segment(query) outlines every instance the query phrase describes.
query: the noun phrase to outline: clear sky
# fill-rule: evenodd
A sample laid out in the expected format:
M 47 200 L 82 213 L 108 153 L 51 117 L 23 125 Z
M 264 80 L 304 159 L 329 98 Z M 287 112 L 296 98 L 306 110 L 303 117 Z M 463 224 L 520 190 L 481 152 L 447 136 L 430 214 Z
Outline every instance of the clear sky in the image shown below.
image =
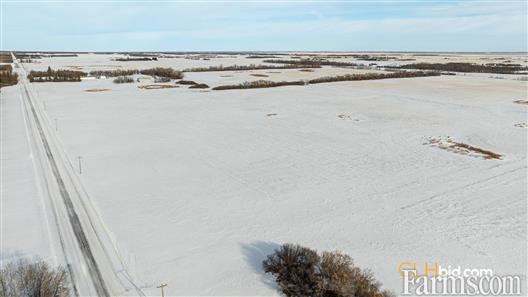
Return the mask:
M 102 0 L 86 1 L 29 1 L 2 0 L 2 50 L 91 51 L 209 51 L 296 50 L 365 51 L 527 51 L 527 1 L 455 1 L 451 0 L 435 1 L 428 0 L 376 1 L 254 1 L 250 2 L 222 1 L 183 2 L 179 1 L 116 1 L 106 2 Z

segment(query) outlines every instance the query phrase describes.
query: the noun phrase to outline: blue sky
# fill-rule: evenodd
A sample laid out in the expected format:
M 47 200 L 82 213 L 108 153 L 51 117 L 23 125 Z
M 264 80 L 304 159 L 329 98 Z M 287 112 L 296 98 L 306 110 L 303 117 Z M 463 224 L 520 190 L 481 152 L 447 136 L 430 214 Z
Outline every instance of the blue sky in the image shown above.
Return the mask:
M 454 1 L 450 0 L 438 1 L 341 1 L 297 2 L 273 1 L 231 2 L 123 1 L 37 1 L 25 2 L 10 0 L 2 0 L 2 50 L 116 51 L 191 51 L 314 50 L 359 51 L 527 51 L 527 1 Z

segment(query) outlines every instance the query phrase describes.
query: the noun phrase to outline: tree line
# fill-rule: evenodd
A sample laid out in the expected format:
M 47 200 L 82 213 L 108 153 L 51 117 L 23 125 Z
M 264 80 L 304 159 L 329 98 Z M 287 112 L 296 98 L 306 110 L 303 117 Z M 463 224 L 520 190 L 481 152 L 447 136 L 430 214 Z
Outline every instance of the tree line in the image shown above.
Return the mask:
M 201 67 L 184 69 L 183 72 L 197 72 L 220 71 L 230 71 L 253 70 L 262 70 L 271 69 L 269 70 L 278 69 L 286 69 L 309 68 L 320 68 L 320 65 L 309 64 L 305 64 L 299 63 L 300 64 L 288 65 L 282 65 L 278 66 L 274 65 L 257 65 L 253 64 L 247 65 L 233 65 L 227 66 L 219 65 L 217 66 Z
M 486 65 L 470 63 L 454 62 L 450 62 L 448 63 L 416 63 L 398 66 L 387 67 L 385 68 L 406 69 L 431 70 L 440 71 L 462 72 L 469 73 L 485 73 L 508 74 L 516 74 L 523 71 L 528 71 L 528 67 L 524 67 L 518 64 L 484 64 Z
M 313 67 L 329 66 L 346 67 L 354 67 L 359 66 L 357 63 L 349 62 L 332 61 L 316 59 L 298 59 L 294 60 L 276 59 L 269 59 L 267 60 L 263 60 L 263 62 L 268 63 L 290 64 L 297 65 L 309 65 Z M 307 66 L 303 66 L 304 69 Z
M 247 82 L 235 85 L 223 85 L 212 88 L 214 90 L 246 89 L 259 88 L 264 88 L 285 86 L 298 85 L 303 85 L 323 83 L 346 81 L 375 80 L 381 79 L 400 78 L 426 77 L 431 76 L 439 76 L 440 72 L 427 71 L 429 72 L 419 71 L 396 71 L 398 72 L 386 73 L 377 73 L 355 74 L 351 74 L 335 76 L 330 76 L 313 79 L 305 81 L 300 80 L 296 81 L 282 81 L 278 82 L 262 80 Z
M 157 67 L 148 69 L 136 70 L 138 69 L 120 70 L 101 70 L 88 72 L 60 69 L 54 70 L 50 67 L 45 71 L 38 71 L 32 70 L 28 75 L 28 79 L 32 82 L 70 82 L 81 81 L 81 77 L 91 76 L 122 77 L 137 74 L 141 74 L 153 76 L 161 78 L 175 79 L 179 79 L 183 78 L 183 73 L 170 67 L 168 68 Z

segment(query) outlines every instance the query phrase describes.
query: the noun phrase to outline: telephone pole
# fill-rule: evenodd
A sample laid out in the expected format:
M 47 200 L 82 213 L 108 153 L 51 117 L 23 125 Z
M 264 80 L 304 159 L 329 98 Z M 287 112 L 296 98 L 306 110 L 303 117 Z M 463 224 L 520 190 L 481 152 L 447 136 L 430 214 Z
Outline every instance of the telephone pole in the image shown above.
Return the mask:
M 161 284 L 158 286 L 156 287 L 161 289 L 161 296 L 164 297 L 164 287 L 168 286 L 166 285 L 168 284 Z

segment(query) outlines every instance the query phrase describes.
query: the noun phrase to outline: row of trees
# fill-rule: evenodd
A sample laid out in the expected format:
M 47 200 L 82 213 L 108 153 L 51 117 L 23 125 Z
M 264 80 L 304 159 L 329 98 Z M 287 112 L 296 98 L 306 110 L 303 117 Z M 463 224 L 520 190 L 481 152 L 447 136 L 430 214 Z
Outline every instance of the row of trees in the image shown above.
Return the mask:
M 398 72 L 384 73 L 375 73 L 355 74 L 351 74 L 336 76 L 331 76 L 318 78 L 309 80 L 308 83 L 311 84 L 346 81 L 374 80 L 396 78 L 409 78 L 418 77 L 439 76 L 440 74 L 439 72 L 427 71 L 429 72 L 419 71 L 396 71 Z
M 396 71 L 398 72 L 384 73 L 376 73 L 354 74 L 335 76 L 322 77 L 305 81 L 282 81 L 278 82 L 262 80 L 247 82 L 235 85 L 225 85 L 214 87 L 213 90 L 247 89 L 258 88 L 264 88 L 285 86 L 298 85 L 302 85 L 322 83 L 345 81 L 375 80 L 381 79 L 400 78 L 426 77 L 431 76 L 439 76 L 440 72 L 427 71 L 429 72 L 419 71 Z
M 303 81 L 282 81 L 278 82 L 263 80 L 259 80 L 257 81 L 245 82 L 241 84 L 233 85 L 225 85 L 214 87 L 213 90 L 219 90 L 242 89 L 265 88 L 285 86 L 298 85 L 303 85 L 307 84 Z
M 267 60 L 263 60 L 263 62 L 268 63 L 290 64 L 297 65 L 308 65 L 314 67 L 328 66 L 347 67 L 354 67 L 358 66 L 358 63 L 348 62 L 330 61 L 326 60 L 314 59 L 297 59 L 293 60 L 277 59 L 269 59 Z M 308 68 L 305 66 L 301 67 L 304 68 Z
M 320 68 L 320 65 L 312 64 L 304 64 L 300 63 L 298 64 L 282 65 L 278 66 L 270 65 L 257 65 L 253 64 L 247 65 L 235 65 L 225 66 L 221 65 L 217 66 L 202 67 L 196 68 L 191 68 L 183 70 L 185 72 L 196 72 L 219 71 L 233 71 L 250 70 L 283 69 L 311 68 Z
M 120 70 L 104 70 L 90 71 L 90 75 L 95 77 L 102 76 L 111 77 L 128 76 L 136 74 L 138 74 L 140 70 L 134 69 L 123 70 L 119 69 Z
M 92 71 L 88 73 L 80 71 L 66 70 L 61 69 L 57 70 L 54 70 L 48 67 L 47 71 L 35 71 L 33 70 L 29 73 L 28 78 L 31 82 L 56 82 L 77 81 L 81 81 L 81 77 L 85 77 L 89 75 L 94 76 L 121 77 L 130 76 L 136 74 L 141 74 L 154 76 L 166 81 L 170 79 L 179 79 L 183 78 L 183 72 L 170 68 L 165 68 L 159 67 L 140 70 L 135 69 L 123 70 Z
M 115 61 L 121 61 L 125 62 L 132 61 L 157 61 L 157 57 L 138 57 L 130 58 L 132 57 L 127 57 L 125 58 L 116 58 Z
M 87 76 L 87 73 L 81 71 L 67 70 L 60 69 L 58 70 L 54 70 L 48 67 L 47 71 L 36 71 L 32 70 L 28 75 L 28 79 L 32 82 L 70 82 L 81 81 L 81 77 Z
M 528 67 L 524 67 L 518 64 L 488 64 L 484 65 L 480 64 L 468 63 L 448 62 L 450 63 L 417 63 L 404 65 L 400 66 L 388 67 L 386 68 L 409 69 L 429 70 L 444 71 L 458 72 L 475 73 L 486 73 L 509 74 L 515 74 L 519 72 L 528 71 Z

